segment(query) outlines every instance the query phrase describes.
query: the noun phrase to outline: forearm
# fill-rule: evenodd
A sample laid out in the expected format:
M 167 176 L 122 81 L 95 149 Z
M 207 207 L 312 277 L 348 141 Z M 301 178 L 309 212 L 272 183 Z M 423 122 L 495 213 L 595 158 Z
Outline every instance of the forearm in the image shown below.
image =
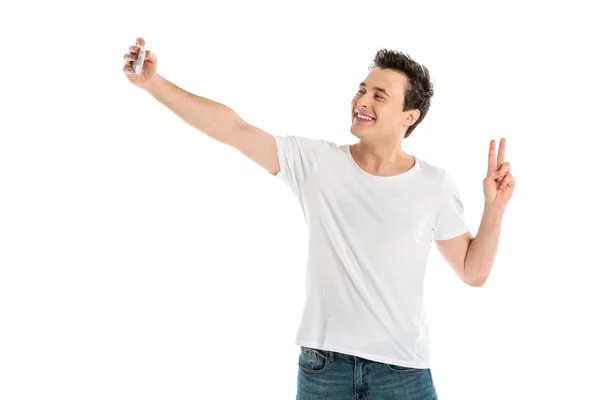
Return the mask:
M 151 95 L 191 126 L 204 133 L 214 139 L 223 143 L 227 142 L 229 134 L 239 128 L 244 122 L 239 115 L 226 105 L 211 100 L 200 96 L 195 95 L 177 86 L 158 74 L 143 88 Z
M 477 285 L 482 285 L 487 279 L 490 274 L 496 255 L 499 241 L 504 210 L 485 206 L 480 226 L 477 235 L 471 242 L 465 260 L 465 275 L 469 281 Z

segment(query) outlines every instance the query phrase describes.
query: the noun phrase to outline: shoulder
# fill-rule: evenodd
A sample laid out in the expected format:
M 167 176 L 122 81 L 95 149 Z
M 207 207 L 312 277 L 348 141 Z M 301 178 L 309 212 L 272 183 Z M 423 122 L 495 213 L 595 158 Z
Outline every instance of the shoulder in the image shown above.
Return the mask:
M 420 173 L 423 179 L 429 182 L 434 186 L 441 187 L 446 179 L 447 171 L 446 169 L 442 167 L 432 163 L 417 156 L 415 156 L 418 160 L 420 164 Z

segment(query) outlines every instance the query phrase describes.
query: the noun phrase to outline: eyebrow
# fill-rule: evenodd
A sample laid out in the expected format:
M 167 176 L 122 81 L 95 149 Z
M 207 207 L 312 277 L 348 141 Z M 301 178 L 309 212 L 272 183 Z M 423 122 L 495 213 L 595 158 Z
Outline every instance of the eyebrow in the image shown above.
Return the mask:
M 374 90 L 381 92 L 387 95 L 388 96 L 390 96 L 385 89 L 377 87 L 374 87 Z M 361 88 L 362 86 L 366 87 L 367 86 L 365 82 L 361 82 L 360 84 Z

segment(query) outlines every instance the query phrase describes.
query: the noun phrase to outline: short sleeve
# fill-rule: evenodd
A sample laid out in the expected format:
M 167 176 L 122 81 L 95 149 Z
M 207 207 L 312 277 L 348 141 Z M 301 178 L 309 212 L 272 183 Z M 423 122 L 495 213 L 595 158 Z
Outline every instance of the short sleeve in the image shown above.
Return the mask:
M 274 136 L 277 144 L 277 152 L 280 169 L 276 177 L 283 180 L 284 182 L 293 192 L 297 196 L 299 195 L 301 186 L 309 174 L 317 168 L 320 155 L 326 143 L 325 140 L 309 138 L 309 137 L 286 135 L 288 136 Z
M 434 240 L 445 240 L 453 238 L 462 234 L 466 233 L 469 229 L 464 220 L 463 213 L 463 206 L 457 186 L 455 184 L 451 174 L 447 171 L 445 171 L 440 194 L 440 201 L 437 209 L 434 236 Z

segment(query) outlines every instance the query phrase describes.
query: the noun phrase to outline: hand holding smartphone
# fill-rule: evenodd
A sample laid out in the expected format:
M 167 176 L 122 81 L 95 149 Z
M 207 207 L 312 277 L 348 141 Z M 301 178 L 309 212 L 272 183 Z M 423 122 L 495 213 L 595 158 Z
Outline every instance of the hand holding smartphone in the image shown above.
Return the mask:
M 150 80 L 157 75 L 157 64 L 158 60 L 156 55 L 145 47 L 146 43 L 142 37 L 136 39 L 136 45 L 129 48 L 129 52 L 124 55 L 125 63 L 123 70 L 130 82 L 139 87 L 145 87 Z

